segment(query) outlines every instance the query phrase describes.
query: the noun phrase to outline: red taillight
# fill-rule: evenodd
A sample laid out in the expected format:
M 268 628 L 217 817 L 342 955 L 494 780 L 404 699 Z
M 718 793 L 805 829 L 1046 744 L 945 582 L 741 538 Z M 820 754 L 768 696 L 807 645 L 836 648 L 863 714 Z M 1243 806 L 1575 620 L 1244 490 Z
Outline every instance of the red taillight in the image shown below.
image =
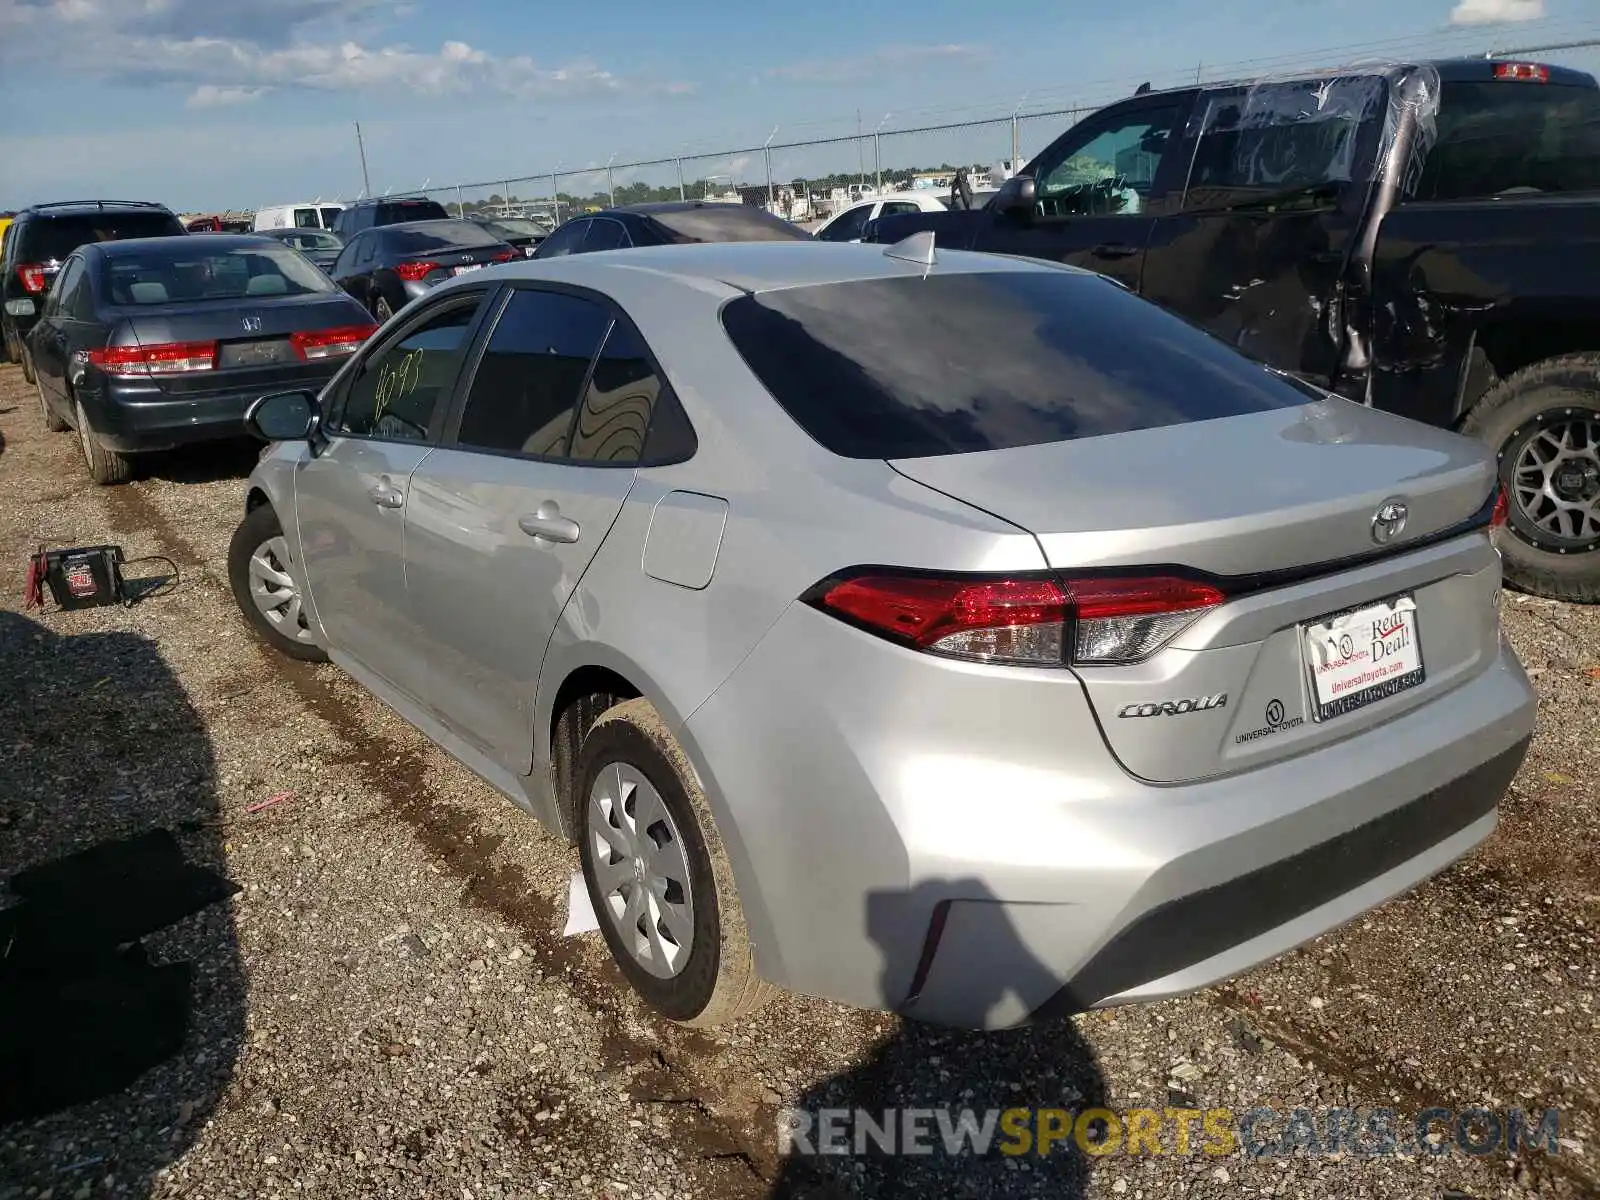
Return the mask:
M 125 377 L 176 374 L 215 369 L 217 351 L 217 342 L 187 342 L 150 345 L 106 347 L 89 351 L 89 362 L 108 374 Z
M 1503 484 L 1498 487 L 1490 522 L 1491 528 L 1497 528 L 1505 525 L 1508 519 L 1509 511 L 1509 501 L 1508 494 Z
M 828 580 L 812 593 L 810 602 L 863 628 L 920 650 L 976 661 L 1028 665 L 1135 663 L 1155 652 L 1206 609 L 1224 601 L 1223 593 L 1210 585 L 1172 577 L 1127 577 L 1072 579 L 970 577 L 868 572 Z
M 18 276 L 25 290 L 33 294 L 38 294 L 46 291 L 46 266 L 39 264 L 23 264 L 16 268 Z
M 1541 65 L 1529 63 L 1514 63 L 1505 62 L 1494 65 L 1494 78 L 1501 79 L 1547 83 L 1549 79 L 1549 68 Z
M 295 332 L 290 335 L 290 342 L 297 356 L 303 360 L 320 360 L 354 354 L 379 326 L 371 324 L 307 332 Z
M 513 249 L 508 249 L 494 255 L 492 261 L 500 263 L 513 261 L 520 256 L 517 251 Z
M 405 262 L 397 265 L 394 269 L 399 278 L 406 282 L 417 282 L 422 280 L 430 273 L 441 268 L 438 264 L 431 262 Z

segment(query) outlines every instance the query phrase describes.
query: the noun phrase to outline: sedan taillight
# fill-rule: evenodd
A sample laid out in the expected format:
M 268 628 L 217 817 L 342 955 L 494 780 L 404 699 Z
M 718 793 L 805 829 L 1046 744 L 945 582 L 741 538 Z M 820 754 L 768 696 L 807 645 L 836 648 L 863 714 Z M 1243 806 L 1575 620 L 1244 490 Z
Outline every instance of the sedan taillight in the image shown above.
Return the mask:
M 355 353 L 378 328 L 374 323 L 307 332 L 295 332 L 290 335 L 290 342 L 297 356 L 302 360 L 313 361 L 345 356 Z
M 116 346 L 93 349 L 88 352 L 88 361 L 107 374 L 123 377 L 140 377 L 188 373 L 215 369 L 218 343 L 210 341 L 128 346 Z
M 807 602 L 858 627 L 914 649 L 965 660 L 1013 665 L 1042 666 L 1128 664 L 1148 658 L 1207 610 L 1225 601 L 1224 593 L 1210 584 L 1169 576 L 1135 576 L 1063 578 L 1040 576 L 1002 577 L 928 574 L 867 569 L 826 579 L 805 596 Z
M 439 264 L 431 262 L 405 262 L 397 265 L 394 269 L 396 274 L 404 282 L 417 282 L 423 280 L 429 273 L 440 269 Z

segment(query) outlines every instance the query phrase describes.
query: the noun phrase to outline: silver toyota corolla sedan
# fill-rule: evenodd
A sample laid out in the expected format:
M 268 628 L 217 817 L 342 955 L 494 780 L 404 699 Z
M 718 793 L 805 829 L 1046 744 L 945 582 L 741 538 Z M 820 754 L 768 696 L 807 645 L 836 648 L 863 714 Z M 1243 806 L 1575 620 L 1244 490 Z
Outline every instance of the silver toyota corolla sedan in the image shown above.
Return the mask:
M 953 1025 L 994 1028 L 1098 1006 L 1167 997 L 1222 980 L 1339 925 L 1440 870 L 1486 837 L 1534 728 L 1535 694 L 1500 632 L 1496 465 L 1476 442 L 1344 401 L 1270 370 L 1098 276 L 1048 264 L 907 245 L 738 244 L 640 249 L 503 266 L 448 282 L 396 315 L 321 393 L 264 397 L 251 419 L 272 445 L 253 474 L 229 566 L 242 613 L 268 644 L 303 660 L 327 657 L 528 812 L 575 842 L 607 945 L 635 990 L 669 1018 L 708 1025 L 749 1011 L 775 986 Z

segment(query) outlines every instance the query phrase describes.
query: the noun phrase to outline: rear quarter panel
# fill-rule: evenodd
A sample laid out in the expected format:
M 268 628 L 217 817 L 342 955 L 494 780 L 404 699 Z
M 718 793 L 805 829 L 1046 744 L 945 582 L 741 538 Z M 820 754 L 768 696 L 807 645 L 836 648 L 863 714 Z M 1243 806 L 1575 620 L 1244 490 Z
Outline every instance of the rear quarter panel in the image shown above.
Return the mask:
M 1475 349 L 1514 368 L 1543 357 L 1600 346 L 1600 195 L 1570 197 L 1516 196 L 1474 201 L 1403 204 L 1387 213 L 1380 228 L 1372 269 L 1373 366 L 1371 396 L 1374 406 L 1438 425 L 1453 426 L 1483 389 L 1482 358 Z

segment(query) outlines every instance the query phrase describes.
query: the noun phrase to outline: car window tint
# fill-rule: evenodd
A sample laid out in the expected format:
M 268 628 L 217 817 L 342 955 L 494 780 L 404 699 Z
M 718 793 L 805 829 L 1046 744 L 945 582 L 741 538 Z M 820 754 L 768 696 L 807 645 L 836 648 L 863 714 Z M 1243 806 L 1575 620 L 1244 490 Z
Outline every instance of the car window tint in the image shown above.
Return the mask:
M 1151 191 L 1177 114 L 1177 106 L 1142 109 L 1109 119 L 1095 129 L 1085 131 L 1042 155 L 1035 172 L 1038 212 L 1045 216 L 1098 215 L 1138 215 Z
M 387 232 L 387 239 L 391 251 L 397 254 L 421 253 L 439 249 L 468 249 L 497 245 L 500 239 L 479 225 L 469 221 L 451 221 L 392 228 Z
M 609 219 L 595 219 L 590 221 L 589 229 L 583 242 L 582 251 L 586 253 L 623 248 L 630 243 L 625 229 L 619 222 Z
M 318 210 L 311 208 L 298 208 L 293 211 L 293 223 L 298 228 L 314 228 L 318 226 L 319 220 Z
M 569 433 L 585 375 L 611 320 L 606 308 L 594 302 L 566 294 L 519 289 L 513 293 L 496 324 L 471 385 L 456 442 L 462 447 L 542 457 L 563 457 L 567 453 Z
M 811 240 L 811 235 L 792 223 L 758 208 L 742 204 L 713 203 L 695 207 L 650 212 L 650 219 L 667 231 L 672 240 L 683 242 L 732 242 L 757 241 Z
M 638 462 L 642 455 L 653 411 L 666 385 L 652 365 L 643 341 L 628 325 L 615 323 L 596 361 L 574 428 L 570 455 L 573 459 L 616 464 Z
M 81 284 L 83 273 L 82 260 L 74 258 L 69 260 L 56 278 L 48 295 L 45 306 L 45 314 L 69 313 Z
M 333 419 L 331 432 L 355 436 L 402 441 L 426 441 L 432 418 L 439 404 L 449 396 L 464 355 L 467 337 L 480 297 L 446 306 L 444 311 L 365 361 L 345 397 L 340 413 Z
M 90 243 L 174 235 L 189 237 L 175 216 L 164 212 L 109 212 L 66 216 L 36 217 L 27 223 L 21 245 L 17 249 L 16 260 L 23 262 L 45 262 L 64 259 L 79 247 Z
M 868 280 L 784 289 L 731 300 L 722 311 L 723 328 L 752 370 L 787 413 L 824 447 L 844 457 L 890 459 L 991 450 L 1190 423 L 1308 403 L 1316 393 L 1270 372 L 1198 328 L 1096 276 L 1043 269 Z
M 922 210 L 915 203 L 889 201 L 883 204 L 880 212 L 880 216 L 903 215 L 918 213 Z
M 1600 190 L 1600 89 L 1503 81 L 1450 82 L 1442 85 L 1435 143 L 1429 152 L 1414 196 L 1422 200 L 1446 200 L 1487 197 L 1517 189 L 1556 192 Z
M 567 255 L 578 252 L 587 232 L 590 222 L 586 219 L 578 219 L 570 222 L 557 229 L 540 244 L 536 254 L 537 258 L 548 258 Z
M 873 205 L 864 204 L 846 211 L 817 234 L 818 239 L 836 242 L 850 242 L 860 237 L 871 215 Z
M 321 208 L 322 223 L 326 227 L 331 228 L 334 224 L 342 210 L 337 208 Z

